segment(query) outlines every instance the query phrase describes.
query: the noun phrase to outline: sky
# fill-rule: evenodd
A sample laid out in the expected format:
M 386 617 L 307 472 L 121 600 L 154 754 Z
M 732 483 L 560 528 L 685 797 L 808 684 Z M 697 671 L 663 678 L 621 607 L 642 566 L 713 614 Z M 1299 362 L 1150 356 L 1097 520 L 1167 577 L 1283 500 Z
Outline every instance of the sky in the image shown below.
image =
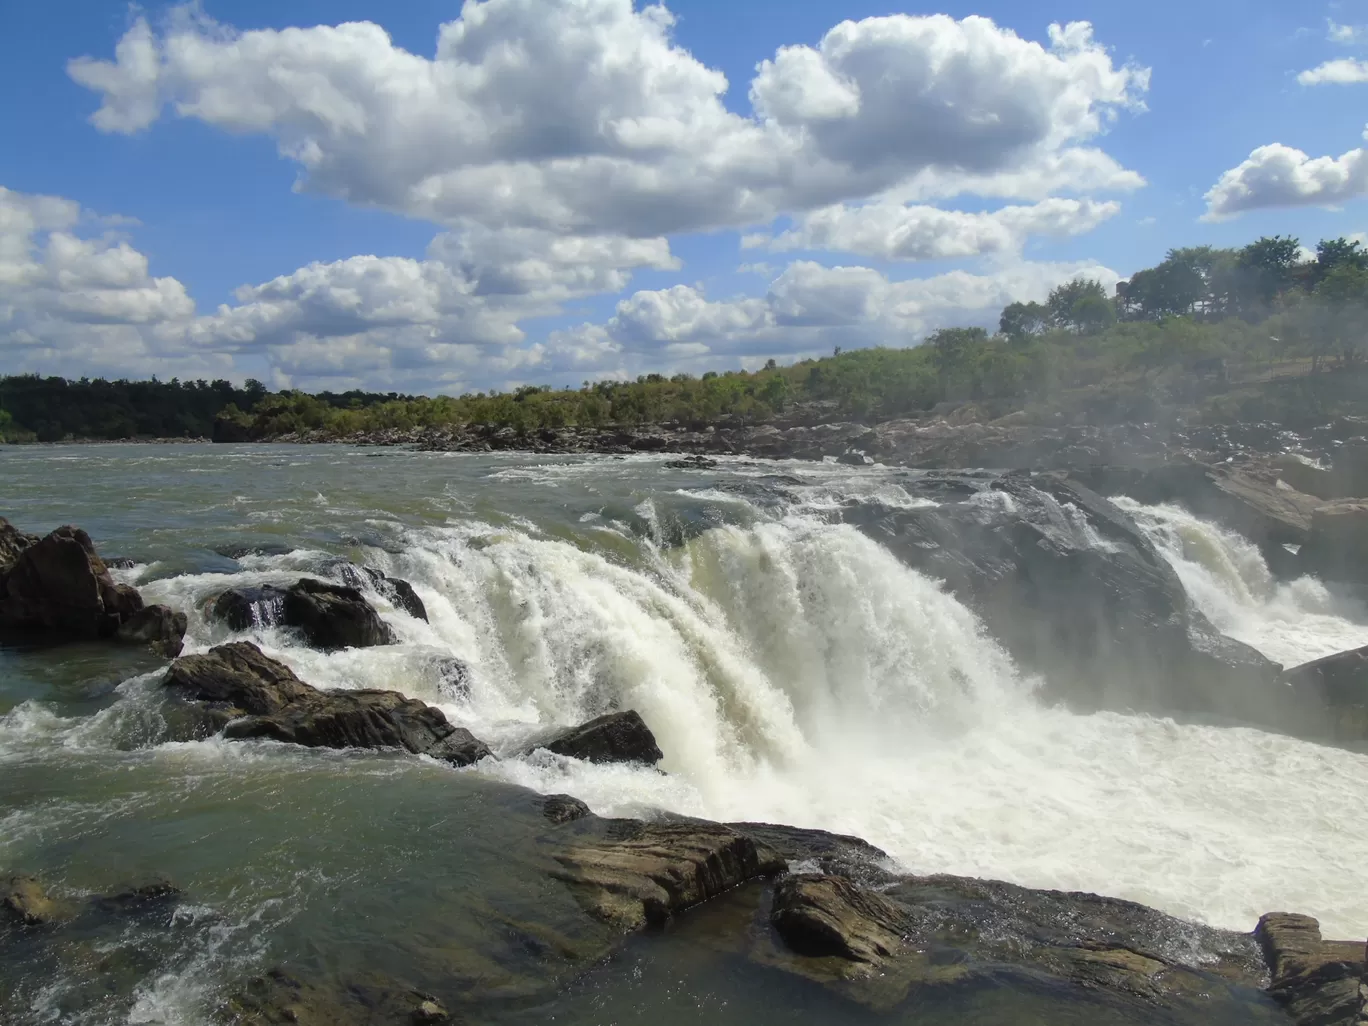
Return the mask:
M 620 0 L 327 0 L 207 0 L 191 5 L 0 1 L 0 374 L 260 379 L 272 387 L 441 394 L 758 366 L 868 345 L 913 346 L 938 327 L 995 324 L 1002 307 L 1083 275 L 1112 285 L 1182 245 L 1240 246 L 1264 234 L 1296 235 L 1305 243 L 1368 231 L 1368 0 L 1294 4 L 1281 0 L 1119 3 L 1020 0 L 911 6 L 896 0 L 674 0 L 663 6 Z

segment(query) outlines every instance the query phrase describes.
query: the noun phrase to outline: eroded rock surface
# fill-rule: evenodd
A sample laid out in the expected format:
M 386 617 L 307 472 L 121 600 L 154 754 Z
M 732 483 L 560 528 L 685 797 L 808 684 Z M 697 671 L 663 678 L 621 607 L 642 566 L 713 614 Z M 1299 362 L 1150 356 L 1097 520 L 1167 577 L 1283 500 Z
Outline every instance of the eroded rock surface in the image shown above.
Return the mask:
M 1361 942 L 1327 942 L 1322 939 L 1318 921 L 1310 916 L 1271 912 L 1260 919 L 1254 935 L 1262 946 L 1272 977 L 1269 993 L 1285 1007 L 1296 1026 L 1357 1026 L 1368 1021 L 1368 968 L 1365 964 L 1365 945 Z

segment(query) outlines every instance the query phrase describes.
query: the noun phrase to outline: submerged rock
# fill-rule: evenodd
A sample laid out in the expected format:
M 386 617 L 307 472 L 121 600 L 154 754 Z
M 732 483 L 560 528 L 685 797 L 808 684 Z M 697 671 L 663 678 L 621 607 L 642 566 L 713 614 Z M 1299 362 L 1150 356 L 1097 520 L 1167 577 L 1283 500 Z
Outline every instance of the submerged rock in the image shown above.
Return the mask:
M 23 926 L 40 926 L 49 924 L 61 916 L 61 907 L 49 897 L 46 890 L 35 876 L 24 875 L 10 877 L 0 889 L 0 912 L 12 921 Z
M 440 1024 L 456 1022 L 441 1003 L 430 995 L 404 988 L 400 983 L 377 976 L 330 986 L 313 982 L 278 967 L 250 981 L 226 1002 L 223 1011 L 241 1026 L 406 1026 L 410 1024 Z
M 637 712 L 630 710 L 605 715 L 546 739 L 537 742 L 533 748 L 543 748 L 557 754 L 597 763 L 632 762 L 654 765 L 663 757 L 653 734 Z
M 570 822 L 590 816 L 591 812 L 586 803 L 570 795 L 557 794 L 547 796 L 542 803 L 543 814 L 547 820 L 558 825 Z
M 714 469 L 719 465 L 719 461 L 702 455 L 696 455 L 665 462 L 664 467 L 671 469 L 682 469 L 687 470 L 691 469 L 702 470 Z
M 393 691 L 371 690 L 320 691 L 300 680 L 288 667 L 267 657 L 252 643 L 238 642 L 216 647 L 206 654 L 181 657 L 169 668 L 165 683 L 185 699 L 199 704 L 229 739 L 269 739 L 311 747 L 348 748 L 398 748 L 465 766 L 490 754 L 488 747 L 464 730 L 449 723 L 441 710 Z

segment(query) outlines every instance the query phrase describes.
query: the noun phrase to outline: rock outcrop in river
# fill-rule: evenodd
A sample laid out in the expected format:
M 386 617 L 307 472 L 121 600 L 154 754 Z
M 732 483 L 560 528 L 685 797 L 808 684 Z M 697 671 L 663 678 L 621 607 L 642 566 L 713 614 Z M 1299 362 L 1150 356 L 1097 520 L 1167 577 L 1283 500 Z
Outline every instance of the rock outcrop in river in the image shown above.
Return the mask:
M 263 655 L 254 644 L 237 642 L 213 648 L 208 654 L 185 656 L 173 663 L 166 676 L 166 685 L 186 700 L 196 704 L 212 727 L 221 728 L 229 739 L 266 739 L 312 747 L 347 748 L 396 748 L 466 766 L 491 754 L 488 748 L 466 730 L 450 724 L 441 710 L 396 692 L 379 690 L 321 691 L 301 681 L 288 667 Z
M 0 630 L 9 636 L 32 643 L 112 639 L 148 645 L 161 653 L 172 657 L 180 651 L 187 624 L 186 616 L 163 607 L 146 608 L 137 589 L 114 581 L 87 533 L 77 527 L 64 526 L 41 538 L 23 533 L 0 517 Z

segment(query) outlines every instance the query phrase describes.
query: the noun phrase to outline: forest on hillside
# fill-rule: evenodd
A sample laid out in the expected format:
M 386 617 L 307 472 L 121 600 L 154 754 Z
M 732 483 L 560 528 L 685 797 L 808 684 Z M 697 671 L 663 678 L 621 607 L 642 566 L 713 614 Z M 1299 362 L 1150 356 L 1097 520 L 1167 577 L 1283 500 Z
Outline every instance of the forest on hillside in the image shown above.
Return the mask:
M 906 348 L 855 349 L 780 367 L 773 360 L 757 371 L 642 376 L 634 381 L 585 382 L 579 389 L 529 386 L 509 392 L 430 397 L 356 391 L 341 393 L 270 392 L 259 382 L 133 382 L 15 376 L 0 378 L 0 441 L 165 437 L 272 438 L 292 433 L 338 438 L 384 430 L 487 424 L 527 431 L 558 427 L 765 421 L 804 414 L 810 419 L 880 419 L 924 413 L 947 403 L 978 402 L 997 410 L 1051 405 L 1082 390 L 1103 394 L 1116 418 L 1149 419 L 1158 405 L 1191 402 L 1278 367 L 1318 381 L 1357 369 L 1368 360 L 1368 253 L 1357 240 L 1322 240 L 1309 260 L 1296 238 L 1276 236 L 1236 249 L 1201 247 L 1172 250 L 1161 264 L 1138 272 L 1110 292 L 1099 282 L 1080 278 L 1054 289 L 1044 303 L 1014 303 L 1003 310 L 996 333 L 982 328 L 945 328 Z M 1240 414 L 1217 404 L 1208 411 L 1217 417 Z

